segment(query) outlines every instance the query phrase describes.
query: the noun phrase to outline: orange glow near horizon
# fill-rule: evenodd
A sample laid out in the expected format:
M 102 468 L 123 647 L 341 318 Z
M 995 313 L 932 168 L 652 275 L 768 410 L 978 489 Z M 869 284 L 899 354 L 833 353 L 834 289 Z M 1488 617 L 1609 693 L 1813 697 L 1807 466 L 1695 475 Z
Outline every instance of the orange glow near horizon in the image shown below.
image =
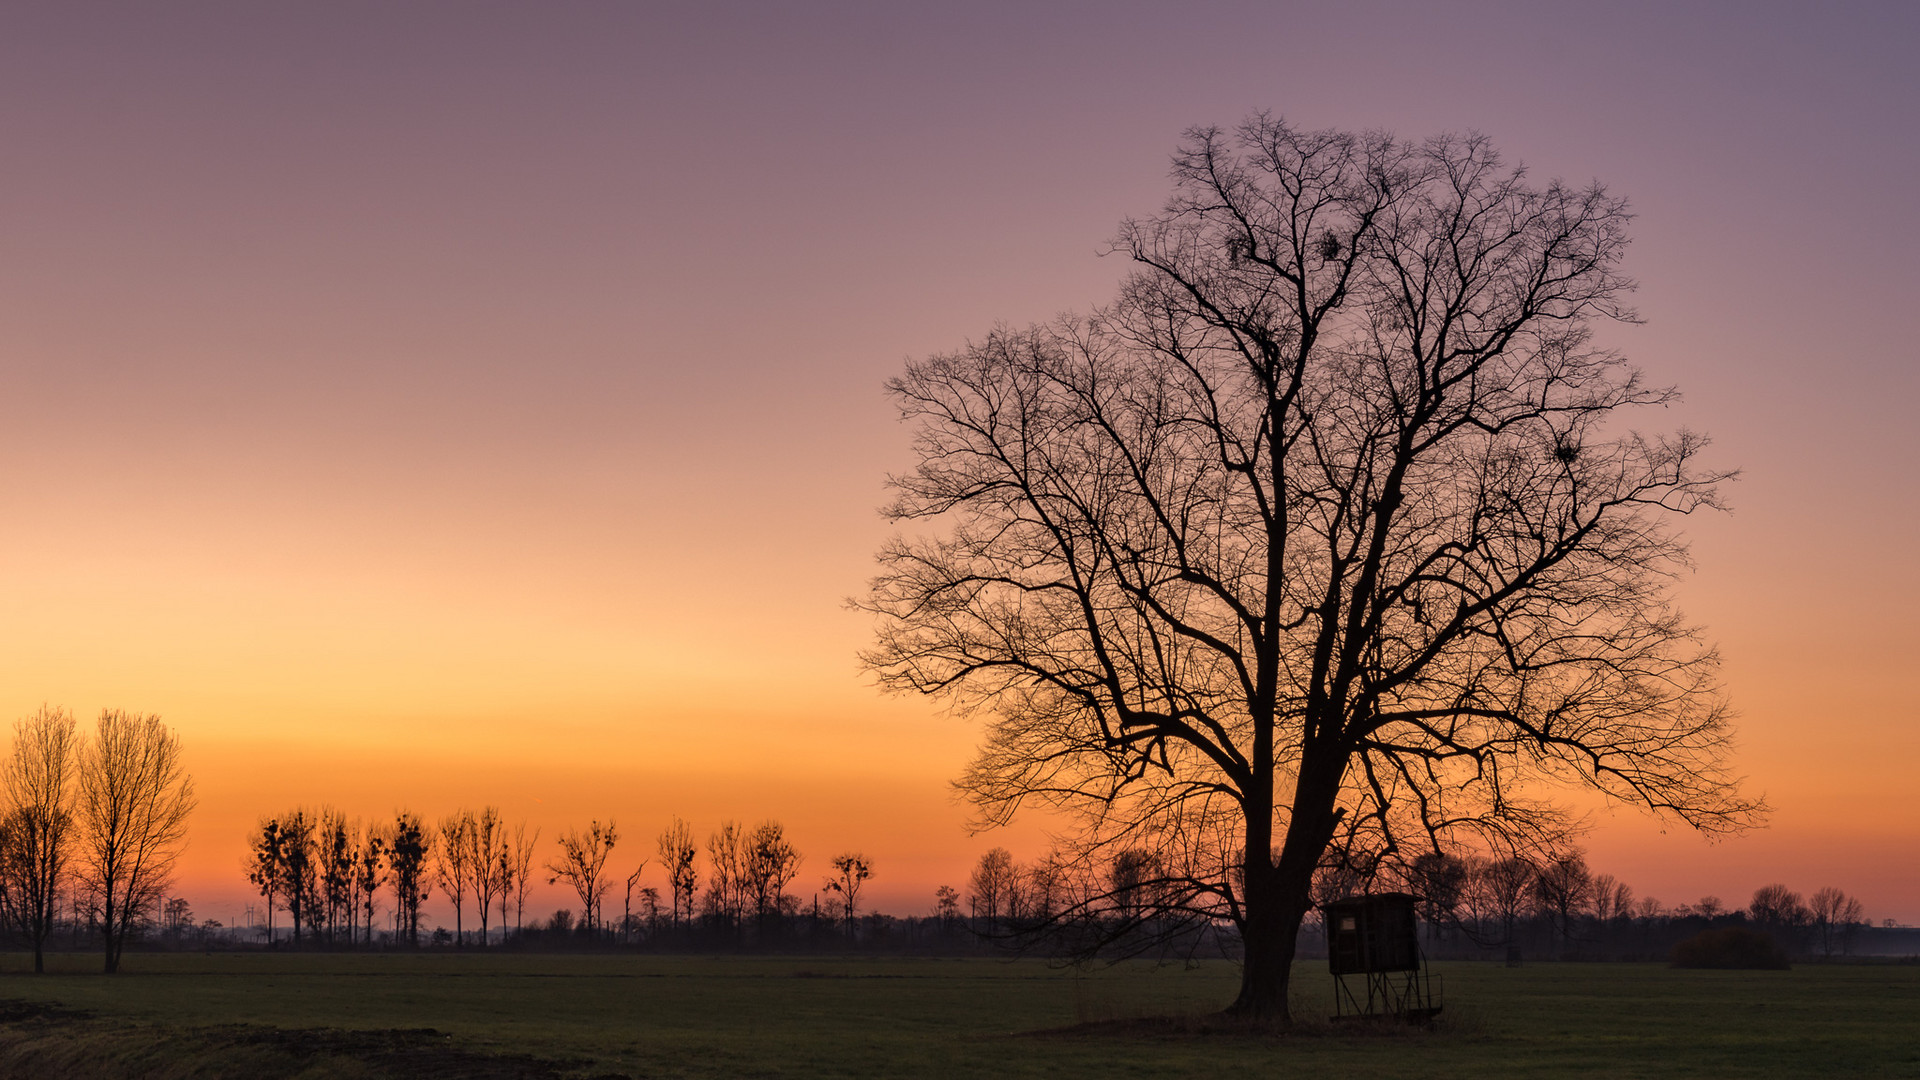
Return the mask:
M 303 10 L 144 10 L 100 20 L 51 8 L 0 16 L 8 184 L 0 194 L 0 521 L 0 722 L 60 703 L 87 721 L 104 706 L 158 713 L 181 733 L 201 798 L 177 885 L 201 916 L 229 920 L 247 904 L 242 840 L 258 816 L 305 803 L 370 818 L 490 804 L 553 835 L 595 817 L 619 822 L 616 867 L 647 858 L 667 821 L 781 820 L 803 854 L 803 895 L 842 850 L 874 857 L 873 905 L 921 914 L 993 844 L 1030 858 L 1045 846 L 1045 821 L 973 837 L 950 791 L 979 731 L 930 702 L 879 696 L 855 661 L 872 628 L 843 602 L 862 591 L 887 528 L 874 511 L 911 449 L 880 388 L 906 358 L 1107 299 L 1126 267 L 1095 254 L 1123 216 L 1154 211 L 1179 130 L 1269 106 L 1307 127 L 1482 130 L 1536 176 L 1599 177 L 1633 200 L 1640 325 L 1608 326 L 1605 339 L 1687 400 L 1638 424 L 1712 432 L 1714 462 L 1744 469 L 1729 513 L 1687 522 L 1699 568 L 1676 599 L 1723 647 L 1743 771 L 1777 809 L 1770 828 L 1714 845 L 1626 810 L 1596 812 L 1586 841 L 1593 865 L 1672 905 L 1713 893 L 1736 905 L 1767 881 L 1856 893 L 1872 916 L 1920 923 L 1920 815 L 1910 799 L 1920 748 L 1920 484 L 1911 443 L 1920 376 L 1909 334 L 1920 143 L 1885 136 L 1916 125 L 1905 30 L 1807 14 L 1734 21 L 1680 12 L 1620 18 L 1616 27 L 1518 7 L 1502 25 L 1460 25 L 1411 5 L 1393 23 L 1343 11 L 1237 11 L 1238 34 L 1148 4 L 1082 22 L 1022 9 L 763 11 L 753 20 L 647 9 L 344 13 L 329 4 Z M 1379 78 L 1356 85 L 1341 47 L 1274 64 L 1271 41 L 1367 42 Z M 1511 61 L 1462 71 L 1466 51 Z

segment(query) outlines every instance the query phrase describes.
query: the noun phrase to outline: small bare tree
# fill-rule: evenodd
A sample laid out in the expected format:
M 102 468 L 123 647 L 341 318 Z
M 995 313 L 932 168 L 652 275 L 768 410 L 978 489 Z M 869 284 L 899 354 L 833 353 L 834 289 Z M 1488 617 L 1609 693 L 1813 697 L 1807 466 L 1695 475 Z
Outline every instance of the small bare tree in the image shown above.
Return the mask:
M 262 896 L 265 908 L 265 926 L 267 943 L 270 948 L 274 940 L 274 916 L 285 872 L 280 820 L 274 817 L 264 817 L 248 837 L 247 853 L 243 866 L 248 879 Z
M 835 873 L 823 883 L 825 890 L 839 894 L 845 922 L 850 939 L 854 936 L 856 923 L 857 901 L 864 882 L 872 876 L 871 860 L 862 853 L 844 853 L 833 858 L 831 862 Z
M 738 927 L 744 913 L 747 894 L 746 841 L 744 830 L 736 821 L 725 821 L 710 835 L 706 844 L 708 856 L 708 884 L 704 900 L 706 910 L 720 925 Z
M 72 854 L 72 829 L 79 744 L 75 719 L 65 709 L 43 706 L 36 714 L 16 722 L 13 747 L 0 779 L 5 805 L 4 825 L 8 841 L 7 890 L 12 921 L 32 945 L 35 974 L 44 973 L 44 946 L 53 929 Z
M 1539 910 L 1561 937 L 1563 954 L 1571 948 L 1578 918 L 1588 908 L 1594 892 L 1592 876 L 1581 853 L 1571 852 L 1555 858 L 1538 869 L 1533 880 L 1533 896 Z
M 622 943 L 629 943 L 638 929 L 633 912 L 633 900 L 648 862 L 643 859 L 625 879 L 625 889 L 623 905 L 623 918 L 620 929 L 620 935 Z M 643 905 L 646 898 L 646 893 L 654 890 L 642 890 Z
M 537 828 L 529 835 L 524 821 L 514 827 L 509 852 L 506 857 L 511 866 L 511 883 L 515 904 L 515 931 L 517 937 L 522 931 L 526 901 L 533 883 L 533 859 L 540 832 Z
M 297 950 L 303 943 L 305 935 L 313 929 L 321 906 L 316 842 L 317 815 L 301 806 L 279 816 L 279 891 L 293 924 L 293 945 Z
M 400 810 L 386 836 L 388 847 L 388 883 L 394 892 L 396 933 L 404 935 L 409 945 L 418 946 L 420 907 L 430 894 L 429 864 L 434 848 L 434 834 L 427 829 L 419 815 Z
M 1482 898 L 1484 906 L 1498 923 L 1501 931 L 1500 943 L 1510 951 L 1515 947 L 1514 928 L 1532 893 L 1537 871 L 1531 860 L 1518 856 L 1511 856 L 1506 858 L 1474 860 L 1468 886 Z
M 690 922 L 693 915 L 698 883 L 697 854 L 691 828 L 687 822 L 676 817 L 668 828 L 660 834 L 657 842 L 659 858 L 667 873 L 672 905 L 670 920 L 674 926 L 680 925 L 683 918 Z
M 340 930 L 345 929 L 351 945 L 353 924 L 353 874 L 358 839 L 344 813 L 329 807 L 323 807 L 317 816 L 318 828 L 316 839 L 320 906 L 318 923 L 324 926 L 328 942 L 332 943 Z
M 377 894 L 384 882 L 386 873 L 387 835 L 377 824 L 370 823 L 362 831 L 356 826 L 360 839 L 354 858 L 352 870 L 352 893 L 356 902 L 355 909 L 356 920 L 361 926 L 363 943 L 371 945 L 374 939 L 373 925 L 377 909 Z
M 467 834 L 469 863 L 480 923 L 480 943 L 483 948 L 488 943 L 490 911 L 494 900 L 498 898 L 501 918 L 504 925 L 508 881 L 512 863 L 506 852 L 508 841 L 505 825 L 497 808 L 488 806 L 472 817 L 472 824 Z
M 180 739 L 155 716 L 106 709 L 99 717 L 94 738 L 83 747 L 78 758 L 79 819 L 83 826 L 80 859 L 83 881 L 101 912 L 106 972 L 117 972 L 126 937 L 155 909 L 186 836 L 186 822 L 195 804 L 191 777 L 184 771 Z
M 757 826 L 749 837 L 745 852 L 744 894 L 753 904 L 761 934 L 766 933 L 770 919 L 782 910 L 787 887 L 797 874 L 801 857 L 784 835 L 783 827 L 778 822 L 768 821 Z
M 960 918 L 960 905 L 961 895 L 959 891 L 951 886 L 943 885 L 936 888 L 935 896 L 935 912 L 943 932 L 950 932 L 958 925 Z
M 457 947 L 464 946 L 463 917 L 467 894 L 474 884 L 476 867 L 473 862 L 473 832 L 475 828 L 475 818 L 471 811 L 462 809 L 442 819 L 438 827 L 438 856 L 434 870 L 434 883 L 454 905 L 456 920 L 454 940 Z
M 576 892 L 582 903 L 582 924 L 590 935 L 596 932 L 600 924 L 603 900 L 613 882 L 602 879 L 605 864 L 617 840 L 615 824 L 611 819 L 604 825 L 594 819 L 585 831 L 569 830 L 558 839 L 560 854 L 546 865 L 551 874 L 549 884 L 564 881 Z
M 1001 918 L 1009 914 L 1007 907 L 1018 869 L 1010 853 L 1005 848 L 996 847 L 984 853 L 971 874 L 969 895 L 972 917 L 983 922 L 987 933 L 995 932 Z

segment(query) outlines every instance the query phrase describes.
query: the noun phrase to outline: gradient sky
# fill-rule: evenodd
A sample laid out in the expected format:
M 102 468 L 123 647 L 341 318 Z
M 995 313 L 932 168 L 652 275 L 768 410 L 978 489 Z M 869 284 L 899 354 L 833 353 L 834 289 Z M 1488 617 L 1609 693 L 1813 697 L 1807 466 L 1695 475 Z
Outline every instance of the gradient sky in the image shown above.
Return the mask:
M 1654 423 L 1711 431 L 1717 463 L 1744 468 L 1730 514 L 1690 523 L 1700 570 L 1680 599 L 1723 645 L 1746 773 L 1778 808 L 1770 829 L 1713 846 L 1628 812 L 1596 816 L 1591 861 L 1668 904 L 1716 893 L 1738 904 L 1766 881 L 1854 891 L 1873 917 L 1920 921 L 1920 741 L 1914 308 L 1919 284 L 1920 8 L 1910 4 L 981 4 L 954 5 L 268 4 L 8 4 L 0 24 L 0 718 L 51 703 L 157 711 L 183 733 L 202 799 L 180 885 L 202 916 L 230 920 L 247 897 L 238 872 L 244 829 L 258 814 L 305 801 L 367 815 L 493 803 L 546 829 L 616 817 L 622 876 L 668 819 L 781 818 L 807 857 L 799 884 L 811 887 L 837 850 L 866 850 L 882 908 L 920 911 L 990 843 L 1036 851 L 1039 828 L 969 838 L 947 790 L 977 732 L 923 701 L 880 698 L 854 663 L 869 620 L 842 607 L 871 574 L 885 474 L 911 461 L 880 384 L 908 358 L 1106 299 L 1126 267 L 1097 253 L 1122 217 L 1156 210 L 1180 131 L 1268 108 L 1305 127 L 1387 128 L 1407 137 L 1477 128 L 1542 178 L 1601 179 L 1633 201 L 1641 325 L 1607 338 L 1688 398 Z

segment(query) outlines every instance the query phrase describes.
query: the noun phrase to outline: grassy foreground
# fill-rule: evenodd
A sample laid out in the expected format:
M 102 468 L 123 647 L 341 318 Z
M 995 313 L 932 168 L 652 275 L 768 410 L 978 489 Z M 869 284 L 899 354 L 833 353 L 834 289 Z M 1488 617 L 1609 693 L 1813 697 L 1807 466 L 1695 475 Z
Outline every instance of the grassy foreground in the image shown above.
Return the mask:
M 1221 961 L 1190 969 L 1139 964 L 1074 971 L 1036 961 L 405 954 L 383 955 L 138 954 L 112 979 L 92 973 L 93 957 L 59 956 L 54 975 L 24 976 L 19 956 L 0 960 L 0 1075 L 43 1076 L 554 1077 L 562 1076 L 1125 1077 L 1256 1075 L 1275 1077 L 1687 1077 L 1920 1076 L 1920 965 L 1803 966 L 1788 972 L 1677 971 L 1654 965 L 1534 964 L 1520 968 L 1442 963 L 1447 1010 L 1436 1030 L 1363 1033 L 1319 1023 L 1288 1037 L 1202 1032 L 1203 1025 L 1128 1022 L 1151 1014 L 1207 1015 L 1232 997 L 1237 970 Z M 1329 1001 L 1324 966 L 1302 964 L 1297 980 L 1298 1013 L 1322 1017 Z

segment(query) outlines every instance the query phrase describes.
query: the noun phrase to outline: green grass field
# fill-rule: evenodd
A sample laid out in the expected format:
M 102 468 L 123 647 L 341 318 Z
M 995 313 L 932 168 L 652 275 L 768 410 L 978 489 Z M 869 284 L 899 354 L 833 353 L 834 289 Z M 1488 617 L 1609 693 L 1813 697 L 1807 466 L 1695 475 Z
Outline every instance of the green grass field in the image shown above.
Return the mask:
M 15 1075 L 266 1076 L 640 1076 L 1431 1077 L 1569 1076 L 1684 1077 L 1920 1076 L 1920 965 L 1806 965 L 1787 972 L 1678 971 L 1655 965 L 1535 964 L 1517 968 L 1441 963 L 1448 1009 L 1434 1031 L 1357 1032 L 1319 1022 L 1287 1037 L 1205 1032 L 1203 1026 L 1124 1022 L 1155 1014 L 1205 1015 L 1231 999 L 1237 972 L 1221 961 L 1191 969 L 1134 964 L 1075 971 L 1036 961 L 405 954 L 383 955 L 137 954 L 112 979 L 92 973 L 93 957 L 62 956 L 48 977 L 0 973 L 0 997 L 16 1002 L 0 1030 L 0 1066 Z M 423 1030 L 440 1034 L 408 1036 L 411 1058 L 371 1055 L 367 1041 L 326 1034 L 276 1042 L 272 1029 Z M 1317 1018 L 1329 1010 L 1325 966 L 1300 966 L 1296 1011 Z M 435 1073 L 420 1062 L 456 1051 L 503 1057 L 491 1073 L 472 1055 Z M 35 1017 L 23 1002 L 55 1004 L 85 1017 Z M 21 971 L 21 957 L 6 957 L 4 971 Z

